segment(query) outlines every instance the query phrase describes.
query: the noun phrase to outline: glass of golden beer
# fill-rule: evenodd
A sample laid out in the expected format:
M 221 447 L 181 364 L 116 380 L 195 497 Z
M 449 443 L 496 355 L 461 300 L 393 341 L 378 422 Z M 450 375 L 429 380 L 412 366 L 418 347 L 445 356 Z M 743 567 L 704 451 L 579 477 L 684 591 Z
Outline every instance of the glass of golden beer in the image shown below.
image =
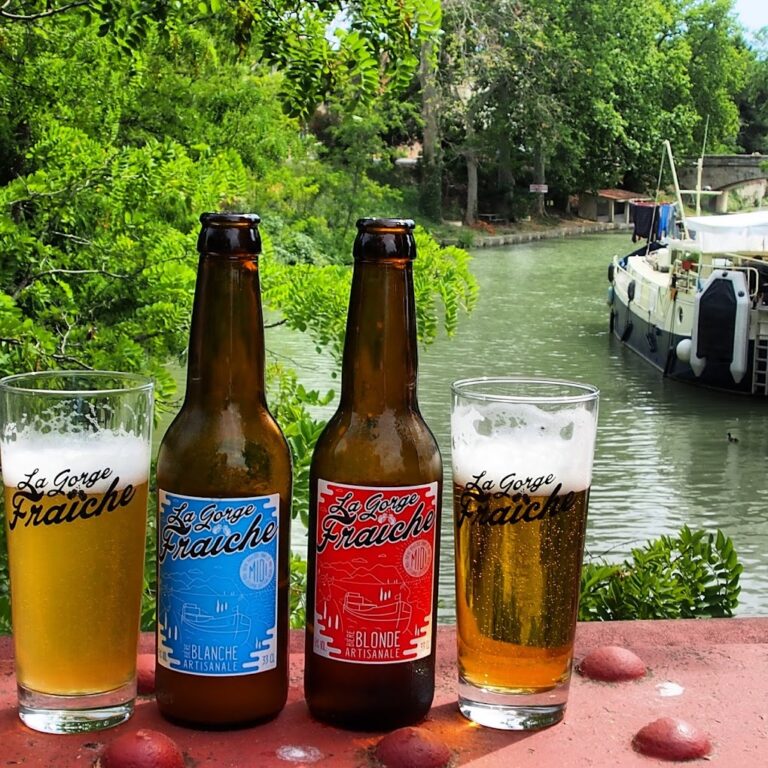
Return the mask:
M 151 424 L 153 413 L 153 382 L 143 377 L 124 373 L 84 371 L 51 371 L 6 377 L 0 381 L 0 450 L 11 587 L 11 607 L 20 719 L 32 729 L 54 733 L 84 732 L 116 725 L 132 715 L 136 690 L 136 663 L 143 578 Z
M 453 383 L 451 425 L 456 571 L 456 608 L 459 678 L 459 707 L 464 716 L 480 725 L 509 730 L 537 729 L 554 724 L 563 718 L 570 680 L 588 502 L 595 442 L 599 391 L 592 386 L 562 381 L 500 377 L 461 380 Z

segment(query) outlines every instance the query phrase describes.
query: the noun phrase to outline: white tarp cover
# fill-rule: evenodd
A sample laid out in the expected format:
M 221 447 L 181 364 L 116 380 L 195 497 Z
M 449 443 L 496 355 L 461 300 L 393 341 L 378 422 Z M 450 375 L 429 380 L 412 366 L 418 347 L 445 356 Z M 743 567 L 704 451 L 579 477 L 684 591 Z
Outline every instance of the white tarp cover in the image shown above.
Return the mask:
M 749 252 L 768 253 L 768 209 L 755 212 L 687 218 L 686 222 L 690 235 L 696 242 L 702 253 Z

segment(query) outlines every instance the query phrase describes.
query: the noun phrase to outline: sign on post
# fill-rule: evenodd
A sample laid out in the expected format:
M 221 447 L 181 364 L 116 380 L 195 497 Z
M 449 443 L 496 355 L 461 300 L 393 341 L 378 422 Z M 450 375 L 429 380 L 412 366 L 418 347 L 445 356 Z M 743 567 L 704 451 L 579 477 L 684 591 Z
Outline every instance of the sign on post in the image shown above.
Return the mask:
M 546 194 L 548 191 L 548 184 L 530 184 L 529 189 L 529 193 L 535 193 Z

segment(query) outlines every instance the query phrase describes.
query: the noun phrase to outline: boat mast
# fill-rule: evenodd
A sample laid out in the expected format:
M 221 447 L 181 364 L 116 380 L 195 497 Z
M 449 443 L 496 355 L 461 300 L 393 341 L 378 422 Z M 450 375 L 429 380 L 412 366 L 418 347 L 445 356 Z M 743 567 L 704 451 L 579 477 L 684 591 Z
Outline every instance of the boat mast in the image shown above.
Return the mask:
M 673 156 L 671 146 L 669 140 L 664 140 L 664 145 L 666 149 L 670 165 L 674 186 L 676 198 L 679 206 L 682 225 L 685 238 L 689 238 L 689 236 L 682 197 Z
M 701 212 L 700 201 L 701 203 L 701 184 L 703 169 L 703 158 L 706 148 L 707 137 L 708 133 L 709 114 L 706 119 L 702 149 L 699 157 L 697 161 L 697 173 L 696 196 L 696 216 L 700 216 Z

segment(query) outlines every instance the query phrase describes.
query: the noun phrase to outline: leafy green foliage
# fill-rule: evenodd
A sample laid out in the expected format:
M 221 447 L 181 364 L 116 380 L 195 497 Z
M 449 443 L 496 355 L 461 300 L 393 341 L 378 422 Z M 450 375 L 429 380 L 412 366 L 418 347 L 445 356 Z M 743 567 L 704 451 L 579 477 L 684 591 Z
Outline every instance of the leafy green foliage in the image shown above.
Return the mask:
M 158 502 L 153 461 L 149 490 L 144 573 L 140 626 L 143 631 L 153 631 L 155 627 L 156 611 L 157 577 L 157 516 Z
M 197 119 L 188 121 L 193 132 L 168 136 L 182 120 L 165 115 L 154 124 L 154 105 L 163 100 L 165 77 L 174 67 L 150 43 L 137 61 L 116 63 L 113 44 L 67 19 L 54 27 L 35 30 L 33 35 L 15 29 L 5 38 L 11 55 L 20 57 L 12 77 L 0 78 L 0 103 L 20 105 L 7 140 L 16 142 L 1 153 L 10 162 L 0 172 L 8 181 L 0 190 L 0 247 L 7 256 L 0 266 L 0 373 L 52 367 L 113 367 L 150 373 L 157 379 L 160 404 L 168 406 L 174 385 L 162 364 L 184 351 L 196 266 L 194 246 L 199 211 L 219 208 L 246 196 L 250 181 L 244 161 L 235 148 L 221 145 L 200 156 L 200 143 L 217 138 L 206 134 Z M 224 109 L 220 125 L 226 125 L 228 112 Z
M 676 536 L 664 535 L 640 548 L 632 549 L 632 559 L 619 564 L 600 562 L 586 563 L 582 570 L 581 597 L 579 616 L 581 620 L 663 619 L 732 616 L 738 604 L 740 574 L 743 570 L 731 540 L 720 531 L 714 534 L 702 530 L 692 531 L 685 525 Z
M 416 299 L 418 332 L 421 340 L 428 343 L 434 340 L 437 332 L 438 302 L 442 303 L 443 326 L 449 336 L 455 332 L 462 312 L 470 313 L 477 299 L 478 285 L 470 270 L 470 255 L 458 247 L 441 247 L 422 227 L 417 227 L 415 233 L 417 248 L 417 258 L 414 264 L 414 291 Z
M 262 270 L 262 286 L 265 303 L 272 308 L 280 311 L 290 327 L 308 333 L 315 341 L 318 350 L 323 349 L 332 354 L 336 360 L 340 361 L 346 327 L 346 315 L 351 277 L 351 268 L 334 265 L 315 267 L 301 264 L 289 266 L 268 258 L 273 248 L 271 241 L 264 240 L 266 257 Z M 470 258 L 466 251 L 453 247 L 442 248 L 423 228 L 416 227 L 417 258 L 414 263 L 414 289 L 416 302 L 418 335 L 421 342 L 428 343 L 436 337 L 439 315 L 447 332 L 450 336 L 455 330 L 461 313 L 472 311 L 477 295 L 477 283 L 469 268 Z
M 240 37 L 253 42 L 266 60 L 284 72 L 283 99 L 292 113 L 305 118 L 311 116 L 317 106 L 334 94 L 345 92 L 359 103 L 371 102 L 383 95 L 398 96 L 408 86 L 418 66 L 417 52 L 421 41 L 439 33 L 440 15 L 440 0 L 354 0 L 346 3 L 327 1 L 303 3 L 298 0 L 275 0 L 267 4 L 256 0 L 241 0 L 238 7 Z M 343 15 L 345 24 L 337 21 Z
M 307 578 L 307 562 L 295 553 L 291 553 L 290 570 L 290 603 L 289 605 L 290 627 L 295 629 L 302 628 L 306 625 L 306 600 Z
M 735 140 L 740 128 L 738 107 L 736 100 L 745 83 L 750 56 L 745 46 L 741 42 L 733 16 L 731 0 L 712 0 L 706 3 L 688 3 L 684 8 L 684 38 L 690 49 L 690 58 L 687 63 L 687 70 L 692 86 L 690 93 L 692 105 L 699 117 L 689 147 L 699 154 L 704 149 L 709 152 L 732 151 L 735 146 Z M 704 148 L 705 129 L 707 144 Z
M 639 190 L 655 185 L 663 140 L 669 139 L 678 154 L 700 154 L 706 129 L 708 151 L 733 150 L 739 128 L 736 100 L 742 89 L 750 56 L 731 13 L 731 0 L 682 0 L 672 3 L 661 0 L 531 0 L 521 3 L 486 0 L 446 0 L 444 7 L 444 38 L 440 71 L 443 97 L 440 107 L 447 168 L 464 183 L 457 158 L 477 157 L 488 180 L 483 194 L 492 204 L 509 210 L 509 189 L 530 183 L 534 158 L 544 163 L 549 191 L 564 201 L 566 194 L 620 184 Z M 751 88 L 750 103 L 760 110 L 759 89 Z
M 283 0 L 268 4 L 224 1 L 162 3 L 91 1 L 87 7 L 14 0 L 1 8 L 37 16 L 3 25 L 0 35 L 0 277 L 0 375 L 32 369 L 87 367 L 141 371 L 155 377 L 159 408 L 176 408 L 175 383 L 166 363 L 184 357 L 197 261 L 195 246 L 199 213 L 208 210 L 258 210 L 264 216 L 264 300 L 293 326 L 311 334 L 316 344 L 338 358 L 344 333 L 354 218 L 375 214 L 402 215 L 402 194 L 371 175 L 387 148 L 381 138 L 400 117 L 397 101 L 413 75 L 420 38 L 439 23 L 439 2 L 384 3 L 361 0 L 346 5 L 349 24 L 333 47 L 322 25 L 341 8 L 338 2 L 303 3 Z M 296 477 L 292 516 L 306 521 L 309 461 L 323 423 L 314 414 L 332 395 L 306 391 L 293 372 L 271 372 L 272 401 L 292 449 Z M 467 255 L 454 251 L 445 257 L 446 275 L 440 274 L 441 250 L 431 242 L 430 271 L 420 279 L 423 326 L 434 327 L 442 310 L 451 330 L 462 307 L 470 307 Z M 142 627 L 150 628 L 155 612 L 155 497 L 150 502 Z M 323 146 L 287 113 L 305 114 L 327 98 L 335 111 Z M 7 565 L 3 530 L 0 526 L 0 630 L 9 630 Z M 305 566 L 295 557 L 292 563 L 293 611 L 302 616 L 300 593 Z M 305 88 L 301 76 L 315 72 L 317 51 L 323 57 L 320 78 Z
M 275 417 L 282 426 L 291 450 L 293 467 L 292 519 L 298 519 L 306 528 L 308 520 L 309 500 L 309 470 L 314 446 L 325 425 L 324 421 L 312 415 L 310 408 L 316 409 L 328 405 L 335 395 L 332 390 L 322 395 L 315 390 L 307 391 L 298 381 L 295 372 L 274 365 L 270 370 L 271 409 Z
M 318 350 L 325 349 L 336 359 L 340 359 L 346 322 L 345 315 L 349 295 L 350 273 L 349 268 L 333 265 L 317 267 L 301 264 L 290 267 L 265 260 L 262 269 L 262 287 L 265 304 L 281 312 L 289 326 L 311 336 Z
M 746 82 L 738 100 L 740 115 L 741 128 L 738 139 L 741 148 L 745 153 L 765 152 L 768 147 L 768 56 L 764 48 L 759 56 L 749 61 Z M 768 29 L 762 39 L 768 41 Z

